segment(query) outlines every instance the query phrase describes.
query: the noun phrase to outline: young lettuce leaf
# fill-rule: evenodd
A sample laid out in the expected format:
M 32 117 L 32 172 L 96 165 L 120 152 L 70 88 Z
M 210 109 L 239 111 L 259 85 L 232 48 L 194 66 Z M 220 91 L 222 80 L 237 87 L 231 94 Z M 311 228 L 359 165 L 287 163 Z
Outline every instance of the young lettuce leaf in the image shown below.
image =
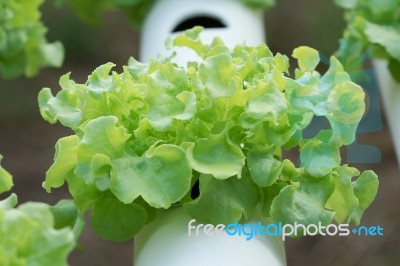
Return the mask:
M 175 46 L 185 46 L 197 52 L 201 59 L 181 67 L 171 63 L 169 58 L 158 58 L 142 64 L 131 58 L 120 74 L 112 70 L 113 64 L 106 64 L 97 68 L 84 84 L 76 84 L 67 74 L 60 78 L 61 91 L 54 96 L 49 88 L 44 88 L 38 96 L 42 117 L 51 123 L 59 122 L 75 131 L 73 135 L 60 139 L 57 143 L 54 163 L 48 171 L 44 185 L 48 192 L 66 183 L 81 214 L 92 209 L 92 224 L 99 235 L 112 240 L 126 240 L 148 223 L 156 209 L 182 205 L 184 210 L 200 222 L 227 223 L 253 218 L 260 205 L 264 216 L 270 216 L 275 222 L 328 224 L 334 221 L 359 223 L 362 213 L 371 203 L 377 192 L 378 183 L 377 176 L 371 172 L 360 173 L 347 165 L 341 165 L 340 148 L 354 141 L 357 127 L 365 110 L 363 89 L 352 82 L 338 60 L 332 56 L 328 71 L 323 75 L 314 70 L 319 62 L 318 52 L 308 47 L 298 47 L 292 55 L 299 61 L 294 77 L 289 77 L 289 58 L 280 54 L 274 55 L 264 43 L 254 47 L 239 45 L 232 50 L 226 47 L 220 39 L 215 39 L 209 46 L 200 42 L 201 28 L 194 28 L 177 37 L 173 42 Z M 302 133 L 314 116 L 326 117 L 332 128 L 321 131 L 313 138 L 303 138 Z M 294 147 L 300 151 L 300 165 L 287 159 L 283 154 Z M 198 181 L 200 192 L 198 197 L 191 193 Z M 132 228 L 123 226 L 128 220 Z M 352 178 L 361 175 L 355 182 Z

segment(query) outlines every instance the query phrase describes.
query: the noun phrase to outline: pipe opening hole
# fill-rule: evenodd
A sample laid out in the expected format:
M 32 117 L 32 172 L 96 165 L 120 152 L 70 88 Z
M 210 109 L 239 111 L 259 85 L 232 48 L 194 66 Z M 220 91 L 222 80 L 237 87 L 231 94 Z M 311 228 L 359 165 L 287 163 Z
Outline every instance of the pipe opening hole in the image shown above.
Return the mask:
M 193 186 L 191 192 L 191 197 L 193 200 L 199 197 L 200 193 L 200 187 L 199 180 L 197 180 Z
M 214 17 L 206 16 L 198 16 L 194 17 L 188 18 L 181 22 L 174 28 L 172 32 L 174 33 L 184 31 L 188 29 L 190 29 L 196 26 L 201 26 L 205 28 L 226 28 L 227 26 L 219 19 Z

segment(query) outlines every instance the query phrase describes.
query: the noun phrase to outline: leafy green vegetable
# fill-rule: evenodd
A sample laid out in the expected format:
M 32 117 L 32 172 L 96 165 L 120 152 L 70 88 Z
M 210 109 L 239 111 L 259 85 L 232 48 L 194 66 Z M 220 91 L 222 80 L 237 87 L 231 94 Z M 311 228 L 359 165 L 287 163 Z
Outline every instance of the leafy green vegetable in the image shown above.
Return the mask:
M 335 0 L 335 3 L 339 6 L 346 9 L 346 18 L 348 25 L 341 42 L 341 46 L 338 53 L 342 62 L 344 63 L 346 70 L 353 70 L 360 69 L 362 61 L 370 49 L 374 57 L 383 58 L 388 60 L 391 66 L 389 68 L 394 78 L 400 81 L 400 68 L 394 66 L 400 64 L 400 50 L 398 44 L 400 40 L 400 21 L 399 17 L 400 11 L 400 0 L 387 0 L 383 1 L 379 0 L 354 0 L 350 1 L 344 0 Z
M 43 203 L 36 203 L 30 202 L 23 204 L 16 208 L 17 202 L 17 197 L 14 193 L 7 198 L 0 201 L 0 251 L 1 265 L 36 265 L 40 266 L 55 265 L 67 265 L 67 256 L 75 246 L 75 236 L 67 224 L 58 227 L 55 223 L 51 207 Z M 12 185 L 11 175 L 0 167 L 0 178 L 1 192 L 8 191 Z
M 62 64 L 63 58 L 63 48 L 60 42 L 48 43 L 45 36 L 47 29 L 40 20 L 41 16 L 39 9 L 44 0 L 2 0 L 0 3 L 0 75 L 5 78 L 13 78 L 23 74 L 29 77 L 36 75 L 40 68 L 49 66 L 58 67 Z
M 378 180 L 372 172 L 361 173 L 346 165 L 341 165 L 340 148 L 354 141 L 357 126 L 365 110 L 363 89 L 352 82 L 338 60 L 332 56 L 329 70 L 323 75 L 314 70 L 319 62 L 318 52 L 308 47 L 299 47 L 293 53 L 299 64 L 294 77 L 288 76 L 289 61 L 286 56 L 272 53 L 264 43 L 254 47 L 238 45 L 232 51 L 217 38 L 209 45 L 202 44 L 199 37 L 202 28 L 194 28 L 177 37 L 172 44 L 190 48 L 197 52 L 201 59 L 186 66 L 173 65 L 168 57 L 155 59 L 142 64 L 131 58 L 121 73 L 111 71 L 113 64 L 106 64 L 97 68 L 84 84 L 77 84 L 66 75 L 60 78 L 61 89 L 55 97 L 47 87 L 39 93 L 39 103 L 42 117 L 51 123 L 58 122 L 74 130 L 74 134 L 58 141 L 54 163 L 48 171 L 44 187 L 49 191 L 60 186 L 66 181 L 80 213 L 93 209 L 92 222 L 98 234 L 108 239 L 119 240 L 128 239 L 150 221 L 151 213 L 158 209 L 178 205 L 200 222 L 228 223 L 253 217 L 258 204 L 262 213 L 276 221 L 329 224 L 332 220 L 358 223 L 362 213 L 376 195 Z M 314 116 L 326 117 L 332 127 L 308 139 L 301 137 Z M 284 157 L 285 151 L 296 148 L 300 151 L 300 167 Z M 200 196 L 192 198 L 192 189 L 198 180 L 200 189 Z M 352 182 L 352 178 L 359 175 L 358 181 Z

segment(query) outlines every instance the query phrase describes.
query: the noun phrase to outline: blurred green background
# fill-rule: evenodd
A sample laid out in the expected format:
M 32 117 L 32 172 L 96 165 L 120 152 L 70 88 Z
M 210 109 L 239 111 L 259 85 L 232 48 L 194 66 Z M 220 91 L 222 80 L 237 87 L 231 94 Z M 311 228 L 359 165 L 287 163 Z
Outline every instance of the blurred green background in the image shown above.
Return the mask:
M 4 155 L 3 166 L 14 175 L 15 183 L 13 191 L 19 195 L 20 203 L 28 201 L 44 201 L 52 204 L 69 195 L 65 187 L 48 194 L 41 187 L 46 171 L 52 162 L 54 154 L 54 145 L 58 139 L 71 133 L 60 125 L 50 125 L 41 118 L 38 110 L 37 95 L 42 87 L 51 87 L 54 93 L 59 90 L 58 80 L 61 75 L 71 71 L 71 77 L 78 82 L 84 82 L 89 74 L 99 65 L 108 62 L 115 62 L 119 71 L 131 55 L 137 58 L 139 46 L 140 34 L 129 26 L 123 15 L 117 11 L 106 13 L 103 18 L 103 23 L 97 27 L 89 26 L 78 19 L 67 8 L 57 9 L 46 3 L 42 8 L 44 22 L 49 29 L 48 36 L 49 41 L 60 40 L 64 45 L 66 52 L 64 66 L 59 69 L 46 69 L 33 79 L 0 80 L 0 153 Z M 384 237 L 309 237 L 286 240 L 286 247 L 288 265 L 346 265 L 400 265 L 400 181 L 399 168 L 396 163 L 390 135 L 385 122 L 382 130 L 375 133 L 363 134 L 359 136 L 359 143 L 372 145 L 381 149 L 382 161 L 378 164 L 361 164 L 356 166 L 362 169 L 374 169 L 380 177 L 380 188 L 376 199 L 361 221 L 363 225 L 381 225 L 384 229 Z M 277 6 L 266 13 L 265 20 L 268 43 L 272 51 L 290 55 L 293 49 L 300 45 L 307 45 L 315 48 L 328 57 L 338 48 L 338 41 L 345 26 L 342 10 L 334 6 L 333 1 L 309 0 L 279 0 Z M 74 251 L 69 260 L 70 265 L 132 265 L 132 241 L 116 244 L 97 238 L 88 226 L 81 240 L 82 249 Z

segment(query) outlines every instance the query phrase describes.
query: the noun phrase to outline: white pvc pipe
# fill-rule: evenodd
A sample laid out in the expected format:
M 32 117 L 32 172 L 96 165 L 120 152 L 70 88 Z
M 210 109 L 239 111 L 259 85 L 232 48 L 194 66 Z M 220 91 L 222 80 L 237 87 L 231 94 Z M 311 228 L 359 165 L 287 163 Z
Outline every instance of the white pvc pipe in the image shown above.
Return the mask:
M 280 237 L 266 236 L 262 236 L 258 235 L 250 240 L 246 240 L 246 236 L 231 236 L 224 232 L 208 236 L 201 229 L 198 236 L 194 228 L 188 236 L 188 223 L 192 218 L 185 214 L 180 207 L 174 209 L 165 211 L 135 237 L 134 248 L 134 265 L 137 266 L 282 266 L 286 265 L 286 260 L 284 246 Z
M 387 120 L 388 121 L 397 157 L 398 164 L 400 165 L 400 84 L 394 80 L 390 73 L 388 69 L 388 65 L 386 60 L 374 60 L 373 65 L 377 75 L 384 108 Z
M 180 33 L 173 33 L 174 28 L 180 23 L 187 19 L 199 16 L 206 16 L 218 19 L 227 26 L 224 28 L 206 28 L 201 34 L 201 38 L 203 42 L 209 44 L 217 36 L 221 38 L 228 47 L 233 48 L 235 45 L 244 43 L 253 46 L 266 41 L 265 38 L 263 15 L 262 11 L 249 9 L 237 0 L 159 0 L 155 4 L 145 21 L 141 36 L 140 61 L 146 61 L 150 58 L 154 58 L 159 54 L 167 55 L 173 53 L 165 49 L 165 41 L 167 37 L 173 37 Z M 197 59 L 196 55 L 193 51 L 183 48 L 175 48 L 177 55 L 172 61 L 182 66 L 188 61 Z

